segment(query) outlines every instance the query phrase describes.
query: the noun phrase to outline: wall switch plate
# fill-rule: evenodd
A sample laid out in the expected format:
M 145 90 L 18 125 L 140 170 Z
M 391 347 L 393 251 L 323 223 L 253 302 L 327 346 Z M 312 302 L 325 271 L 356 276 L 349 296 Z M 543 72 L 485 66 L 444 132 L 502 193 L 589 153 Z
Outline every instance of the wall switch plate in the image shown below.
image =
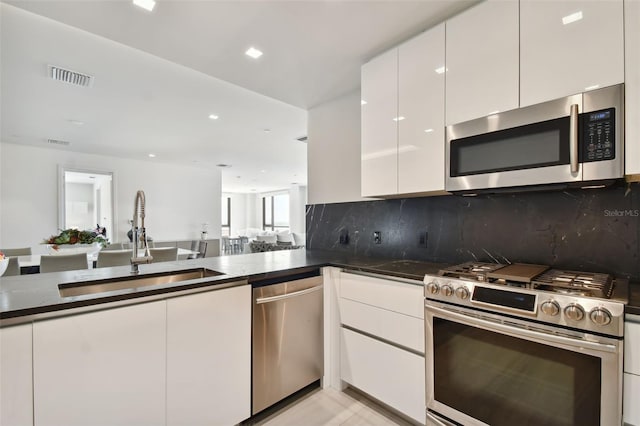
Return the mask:
M 419 239 L 418 246 L 423 248 L 427 248 L 428 237 L 428 233 L 427 231 L 423 231 L 419 233 Z
M 374 243 L 377 244 L 381 244 L 382 240 L 381 239 L 381 232 L 379 231 L 374 231 L 373 234 Z

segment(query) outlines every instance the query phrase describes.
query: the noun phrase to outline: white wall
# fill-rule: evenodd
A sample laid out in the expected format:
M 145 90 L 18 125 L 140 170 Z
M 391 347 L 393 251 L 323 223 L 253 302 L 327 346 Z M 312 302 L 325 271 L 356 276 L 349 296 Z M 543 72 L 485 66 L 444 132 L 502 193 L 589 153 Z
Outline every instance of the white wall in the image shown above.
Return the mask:
M 306 231 L 306 223 L 305 210 L 307 199 L 307 187 L 300 185 L 294 185 L 289 189 L 290 199 L 290 232 L 305 233 Z
M 40 248 L 41 241 L 58 230 L 58 165 L 80 169 L 114 172 L 115 214 L 114 227 L 117 232 L 115 241 L 127 240 L 126 233 L 129 229 L 127 221 L 133 217 L 133 204 L 136 191 L 141 188 L 146 194 L 146 225 L 148 234 L 156 240 L 194 239 L 199 237 L 203 221 L 210 223 L 210 238 L 220 238 L 220 217 L 221 179 L 219 170 L 173 165 L 151 161 L 142 161 L 70 152 L 65 150 L 29 147 L 15 144 L 0 143 L 0 246 L 5 248 L 28 246 Z
M 327 102 L 308 111 L 308 204 L 314 204 L 358 201 L 362 200 L 360 184 L 361 180 L 360 171 L 361 154 L 360 149 L 360 90 Z

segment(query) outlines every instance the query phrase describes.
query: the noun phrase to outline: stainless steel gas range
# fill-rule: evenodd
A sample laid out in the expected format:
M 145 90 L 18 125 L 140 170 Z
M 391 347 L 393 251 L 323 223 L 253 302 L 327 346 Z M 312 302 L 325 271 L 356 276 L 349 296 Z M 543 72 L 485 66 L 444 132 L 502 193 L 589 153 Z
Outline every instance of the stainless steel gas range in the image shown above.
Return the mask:
M 543 265 L 517 264 L 506 265 L 475 262 L 469 262 L 441 270 L 437 275 L 425 275 L 426 367 L 427 391 L 427 423 L 437 425 L 620 425 L 622 409 L 622 371 L 624 316 L 624 306 L 627 301 L 628 281 L 605 274 L 558 270 Z

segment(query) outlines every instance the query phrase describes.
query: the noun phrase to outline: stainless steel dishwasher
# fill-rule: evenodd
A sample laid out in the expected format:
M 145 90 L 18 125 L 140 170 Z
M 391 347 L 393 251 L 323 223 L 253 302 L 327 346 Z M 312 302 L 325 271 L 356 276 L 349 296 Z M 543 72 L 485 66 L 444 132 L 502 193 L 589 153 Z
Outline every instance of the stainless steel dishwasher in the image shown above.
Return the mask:
M 253 286 L 252 389 L 252 415 L 257 413 L 321 378 L 323 371 L 323 285 L 319 270 L 315 270 L 311 272 L 255 282 Z

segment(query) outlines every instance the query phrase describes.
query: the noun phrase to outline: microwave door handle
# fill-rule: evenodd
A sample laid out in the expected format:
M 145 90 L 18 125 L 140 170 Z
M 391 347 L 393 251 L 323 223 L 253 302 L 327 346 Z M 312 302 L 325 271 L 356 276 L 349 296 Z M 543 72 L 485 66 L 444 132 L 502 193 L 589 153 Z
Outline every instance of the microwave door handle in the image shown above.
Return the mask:
M 571 173 L 578 173 L 578 166 L 579 168 L 578 159 L 578 119 L 579 113 L 578 108 L 578 104 L 572 104 L 570 107 L 570 129 L 569 133 L 570 153 L 570 161 Z

